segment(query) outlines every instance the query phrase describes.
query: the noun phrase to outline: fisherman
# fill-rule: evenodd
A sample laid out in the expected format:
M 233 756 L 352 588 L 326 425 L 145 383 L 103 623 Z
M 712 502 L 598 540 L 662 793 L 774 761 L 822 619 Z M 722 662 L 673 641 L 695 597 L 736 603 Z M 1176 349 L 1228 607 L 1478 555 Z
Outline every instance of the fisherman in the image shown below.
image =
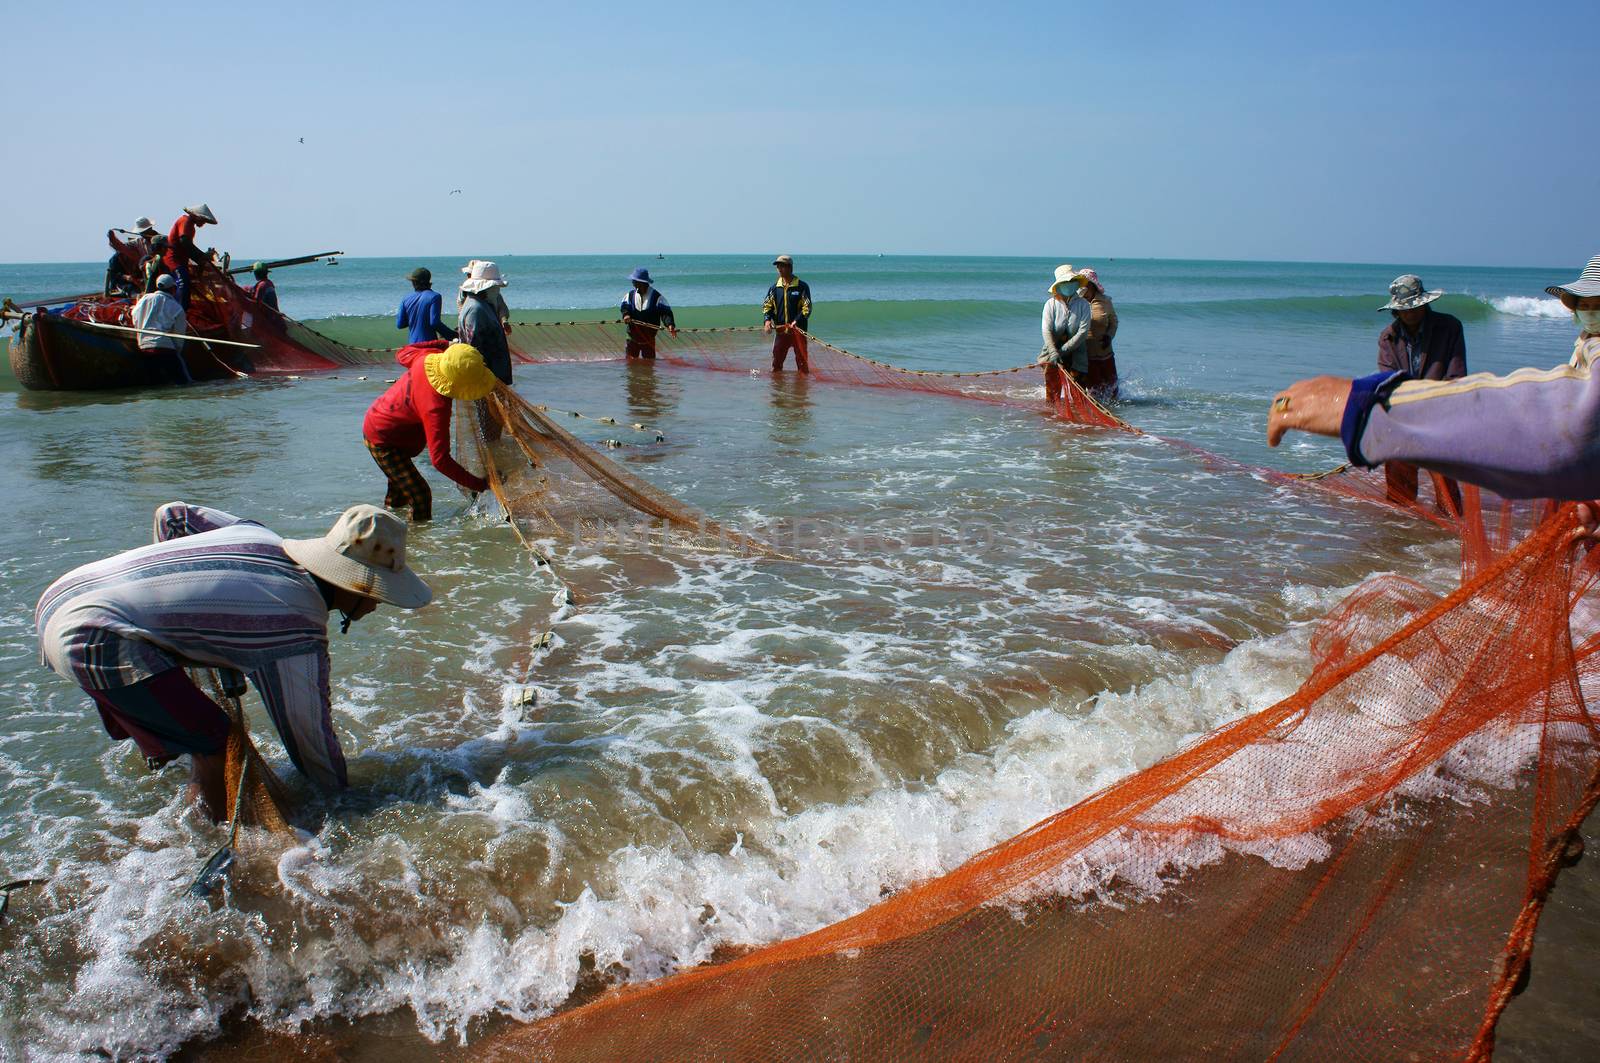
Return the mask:
M 405 525 L 391 515 L 366 504 L 349 508 L 322 539 L 283 539 L 260 524 L 207 508 L 173 501 L 155 510 L 155 544 L 84 565 L 57 579 L 40 598 L 35 616 L 43 664 L 78 683 L 98 707 L 103 725 L 113 740 L 133 739 L 153 770 L 187 753 L 191 758 L 190 798 L 199 798 L 213 821 L 221 821 L 227 807 L 224 776 L 229 717 L 185 672 L 186 668 L 225 668 L 241 672 L 255 685 L 294 765 L 321 787 L 339 790 L 348 784 L 346 765 L 331 719 L 327 620 L 333 610 L 343 613 L 342 631 L 384 602 L 410 610 L 431 600 L 430 588 L 405 564 Z
M 479 260 L 474 266 L 472 275 L 462 284 L 465 300 L 458 325 L 461 341 L 476 348 L 491 371 L 503 382 L 509 385 L 512 381 L 512 364 L 503 321 L 493 302 L 508 282 L 502 277 L 496 262 Z
M 164 256 L 167 246 L 166 236 L 156 235 L 151 242 L 151 252 L 143 261 L 141 268 L 142 278 L 141 292 L 148 293 L 156 291 L 159 278 L 168 274 Z
M 1090 307 L 1090 329 L 1085 341 L 1087 364 L 1087 377 L 1086 388 L 1103 396 L 1115 397 L 1118 379 L 1113 348 L 1113 342 L 1118 326 L 1118 318 L 1113 303 L 1093 268 L 1081 268 L 1073 274 L 1080 282 L 1083 297 Z
M 635 269 L 629 277 L 633 290 L 625 295 L 621 304 L 621 315 L 629 333 L 625 345 L 625 357 L 651 359 L 656 358 L 656 342 L 659 331 L 664 327 L 676 338 L 677 332 L 673 311 L 664 297 L 655 287 L 647 269 L 641 267 Z
M 257 261 L 252 264 L 251 270 L 256 282 L 246 291 L 250 296 L 262 304 L 274 310 L 279 310 L 279 303 L 274 282 L 269 279 L 269 269 L 263 261 Z
M 1582 369 L 1600 359 L 1600 254 L 1590 260 L 1577 279 L 1567 284 L 1547 287 L 1544 291 L 1558 298 L 1573 315 L 1580 330 L 1569 365 Z
M 140 292 L 141 285 L 139 280 L 128 271 L 124 264 L 124 257 L 119 251 L 113 251 L 108 260 L 102 291 L 104 297 L 110 299 L 129 299 L 136 298 Z
M 1087 341 L 1091 329 L 1092 311 L 1088 302 L 1080 294 L 1081 283 L 1073 266 L 1068 263 L 1057 267 L 1042 314 L 1042 330 L 1043 346 L 1037 362 L 1044 367 L 1044 386 L 1047 400 L 1053 403 L 1061 400 L 1065 385 L 1063 373 L 1069 374 L 1079 386 L 1086 386 L 1088 381 Z
M 425 449 L 435 469 L 473 494 L 487 489 L 489 482 L 465 469 L 451 456 L 450 437 L 453 401 L 478 401 L 494 390 L 497 380 L 475 348 L 459 342 L 439 351 L 436 344 L 403 347 L 396 358 L 407 371 L 371 405 L 364 418 L 363 433 L 366 446 L 388 482 L 384 505 L 390 510 L 410 509 L 412 520 L 421 523 L 431 519 L 431 490 L 412 460 Z
M 161 274 L 156 280 L 156 290 L 142 295 L 134 305 L 131 316 L 133 326 L 140 331 L 137 337 L 137 347 L 144 353 L 153 379 L 157 383 L 188 384 L 193 381 L 182 353 L 186 341 L 178 337 L 188 332 L 185 309 L 175 296 L 176 281 L 172 274 Z
M 163 255 L 164 263 L 177 280 L 177 297 L 185 310 L 189 309 L 192 292 L 192 279 L 189 268 L 190 263 L 201 264 L 209 258 L 195 246 L 195 236 L 200 227 L 218 222 L 207 204 L 201 203 L 193 206 L 185 207 L 167 235 L 167 247 Z
M 1379 336 L 1377 370 L 1390 373 L 1403 371 L 1413 380 L 1454 380 L 1467 374 L 1463 328 L 1458 318 L 1436 311 L 1429 305 L 1445 293 L 1441 290 L 1427 291 L 1419 276 L 1407 274 L 1396 278 L 1389 287 L 1390 300 L 1378 309 L 1390 311 L 1394 319 Z M 1393 460 L 1384 464 L 1387 495 L 1393 501 L 1414 502 L 1418 494 L 1419 476 L 1417 466 Z M 1444 510 L 1446 498 L 1454 505 L 1453 514 L 1461 514 L 1460 488 L 1449 477 L 1433 474 L 1436 504 Z
M 794 351 L 797 370 L 804 375 L 810 372 L 807 345 L 807 326 L 813 308 L 808 284 L 794 276 L 792 256 L 782 253 L 772 261 L 777 273 L 777 280 L 769 289 L 763 305 L 764 332 L 776 332 L 772 353 L 772 372 L 782 371 L 789 351 Z
M 1416 381 L 1406 371 L 1377 373 L 1356 380 L 1325 375 L 1296 382 L 1275 397 L 1269 412 L 1268 443 L 1275 447 L 1290 429 L 1342 439 L 1350 463 L 1364 468 L 1399 459 L 1493 491 L 1505 498 L 1600 499 L 1600 367 L 1561 366 L 1545 370 L 1522 368 L 1502 377 L 1483 372 L 1452 381 Z
M 159 237 L 158 231 L 151 220 L 144 215 L 135 220 L 132 227 L 126 231 L 133 239 L 123 242 L 138 253 L 140 265 L 151 254 L 153 242 Z
M 456 332 L 441 322 L 442 297 L 431 286 L 431 271 L 419 266 L 407 275 L 414 291 L 402 301 L 396 314 L 395 327 L 408 329 L 408 344 L 428 343 L 437 339 L 452 340 L 456 338 Z
M 107 231 L 107 238 L 113 252 L 109 258 L 102 294 L 108 298 L 136 298 L 141 289 L 141 277 L 143 265 L 151 250 L 151 241 L 156 235 L 156 230 L 148 218 L 141 217 L 136 220 L 132 229 L 126 230 L 111 229 Z M 133 266 L 126 265 L 126 258 L 132 256 Z M 119 232 L 128 239 L 119 239 Z
M 504 330 L 508 333 L 512 330 L 511 313 L 499 289 L 495 288 L 487 297 Z M 472 259 L 460 271 L 467 276 L 467 280 L 471 280 L 475 275 L 475 271 L 484 264 L 481 260 Z M 463 309 L 468 297 L 465 280 L 458 290 L 457 306 L 459 314 Z M 491 266 L 496 265 L 490 261 Z

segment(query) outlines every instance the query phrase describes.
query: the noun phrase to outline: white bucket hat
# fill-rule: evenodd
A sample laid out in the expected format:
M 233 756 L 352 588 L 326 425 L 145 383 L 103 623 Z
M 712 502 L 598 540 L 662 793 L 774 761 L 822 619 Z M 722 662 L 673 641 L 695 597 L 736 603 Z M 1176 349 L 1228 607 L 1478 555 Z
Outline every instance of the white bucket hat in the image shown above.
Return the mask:
M 218 224 L 217 219 L 208 206 L 204 203 L 200 203 L 195 205 L 184 207 L 184 212 L 204 220 L 209 223 L 214 224 Z
M 324 537 L 317 539 L 284 539 L 284 553 L 314 575 L 341 588 L 403 608 L 412 609 L 426 605 L 432 598 L 430 587 L 405 564 L 406 525 L 391 513 L 365 503 L 347 509 Z
M 480 264 L 480 260 L 471 259 L 459 271 L 470 276 L 475 268 Z
M 1053 295 L 1061 285 L 1077 281 L 1075 267 L 1070 264 L 1064 264 L 1057 267 L 1055 271 L 1055 278 L 1048 291 Z
M 475 261 L 472 265 L 468 280 L 461 285 L 462 290 L 471 293 L 479 292 L 495 287 L 505 287 L 508 282 L 502 276 L 496 263 L 492 261 Z
M 150 218 L 141 216 L 135 220 L 130 231 L 136 234 L 141 234 L 147 231 L 154 231 L 155 227 Z

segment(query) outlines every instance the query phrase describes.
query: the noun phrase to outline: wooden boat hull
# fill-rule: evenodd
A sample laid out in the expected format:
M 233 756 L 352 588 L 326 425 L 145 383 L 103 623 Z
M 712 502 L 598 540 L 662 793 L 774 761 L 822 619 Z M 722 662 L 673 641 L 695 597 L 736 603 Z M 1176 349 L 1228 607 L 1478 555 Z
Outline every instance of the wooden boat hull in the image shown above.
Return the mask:
M 40 310 L 23 316 L 10 342 L 9 357 L 13 374 L 21 386 L 30 390 L 55 391 L 105 390 L 151 386 L 154 382 L 146 357 L 139 352 L 133 336 L 91 326 Z M 183 353 L 191 374 L 197 381 L 230 378 L 234 373 L 198 343 L 188 342 Z

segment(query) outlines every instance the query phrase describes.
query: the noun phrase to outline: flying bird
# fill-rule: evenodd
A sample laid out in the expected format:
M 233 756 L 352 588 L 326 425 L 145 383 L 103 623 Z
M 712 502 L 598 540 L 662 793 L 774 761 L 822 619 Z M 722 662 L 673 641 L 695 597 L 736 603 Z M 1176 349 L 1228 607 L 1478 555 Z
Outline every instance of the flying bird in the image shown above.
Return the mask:
M 298 141 L 301 145 L 305 143 L 305 141 L 304 137 L 300 137 Z
M 448 194 L 453 195 L 461 194 L 462 190 L 460 189 L 454 189 Z

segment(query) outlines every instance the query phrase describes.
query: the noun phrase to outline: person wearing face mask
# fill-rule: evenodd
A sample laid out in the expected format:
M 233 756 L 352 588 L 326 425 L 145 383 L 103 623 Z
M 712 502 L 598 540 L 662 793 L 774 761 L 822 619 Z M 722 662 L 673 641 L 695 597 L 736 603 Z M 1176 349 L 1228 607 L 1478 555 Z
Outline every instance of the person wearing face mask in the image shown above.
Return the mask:
M 1378 309 L 1390 311 L 1394 319 L 1378 338 L 1378 369 L 1382 372 L 1403 372 L 1412 380 L 1453 380 L 1467 375 L 1463 328 L 1458 318 L 1435 310 L 1430 305 L 1445 293 L 1441 290 L 1427 290 L 1419 276 L 1407 274 L 1396 278 L 1389 287 L 1391 300 Z M 1395 501 L 1411 502 L 1417 499 L 1419 474 L 1416 465 L 1391 460 L 1384 464 L 1388 498 Z M 1432 473 L 1438 504 L 1443 508 L 1447 498 L 1460 514 L 1460 488 L 1448 477 Z
M 1558 298 L 1567 309 L 1572 312 L 1580 330 L 1575 342 L 1574 352 L 1568 364 L 1575 368 L 1585 368 L 1600 360 L 1600 254 L 1589 261 L 1579 278 L 1567 284 L 1547 287 L 1544 291 Z
M 1069 374 L 1080 387 L 1088 385 L 1088 345 L 1092 320 L 1092 311 L 1089 302 L 1082 297 L 1079 276 L 1071 264 L 1058 266 L 1043 309 L 1042 322 L 1043 347 L 1037 361 L 1044 369 L 1044 386 L 1047 400 L 1053 403 L 1060 401 L 1065 386 L 1063 374 Z
M 205 507 L 172 501 L 156 509 L 153 544 L 81 566 L 55 580 L 39 599 L 35 616 L 43 664 L 79 685 L 93 699 L 106 732 L 115 740 L 134 739 L 153 770 L 187 753 L 191 759 L 190 795 L 218 822 L 226 812 L 225 753 L 230 724 L 228 714 L 192 681 L 185 668 L 230 668 L 244 674 L 256 688 L 293 764 L 323 789 L 343 789 L 349 780 L 331 714 L 327 617 L 335 609 L 343 614 L 342 631 L 383 603 L 414 610 L 431 601 L 431 590 L 405 563 L 406 526 L 396 517 L 368 504 L 349 507 L 321 539 L 283 539 L 262 525 Z

